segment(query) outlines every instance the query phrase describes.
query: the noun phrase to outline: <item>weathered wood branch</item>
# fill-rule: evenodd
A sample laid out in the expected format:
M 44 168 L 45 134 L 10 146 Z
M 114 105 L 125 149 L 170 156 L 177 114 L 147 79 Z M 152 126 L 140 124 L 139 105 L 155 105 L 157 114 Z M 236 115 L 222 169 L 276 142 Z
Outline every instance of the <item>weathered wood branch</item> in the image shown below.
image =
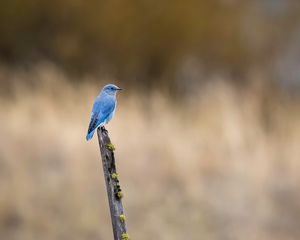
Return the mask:
M 124 211 L 121 200 L 123 196 L 123 194 L 120 187 L 118 175 L 116 168 L 114 153 L 115 148 L 111 143 L 107 130 L 103 127 L 97 129 L 99 143 L 101 154 L 103 168 L 105 181 L 106 185 L 109 204 L 114 237 L 114 240 L 128 240 L 129 238 L 126 225 Z

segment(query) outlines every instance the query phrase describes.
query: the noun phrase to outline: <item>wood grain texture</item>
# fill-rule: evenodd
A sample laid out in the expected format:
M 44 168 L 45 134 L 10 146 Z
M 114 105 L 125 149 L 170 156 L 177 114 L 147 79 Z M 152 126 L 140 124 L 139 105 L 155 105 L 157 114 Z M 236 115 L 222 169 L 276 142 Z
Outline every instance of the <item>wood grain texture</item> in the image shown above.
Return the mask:
M 114 240 L 128 240 L 127 229 L 126 224 L 124 216 L 125 216 L 123 206 L 121 200 L 123 196 L 120 186 L 117 172 L 116 167 L 114 153 L 114 147 L 111 143 L 110 139 L 108 135 L 108 131 L 103 127 L 97 129 L 99 143 L 101 154 L 103 168 L 105 181 L 106 185 L 109 204 L 114 237 Z

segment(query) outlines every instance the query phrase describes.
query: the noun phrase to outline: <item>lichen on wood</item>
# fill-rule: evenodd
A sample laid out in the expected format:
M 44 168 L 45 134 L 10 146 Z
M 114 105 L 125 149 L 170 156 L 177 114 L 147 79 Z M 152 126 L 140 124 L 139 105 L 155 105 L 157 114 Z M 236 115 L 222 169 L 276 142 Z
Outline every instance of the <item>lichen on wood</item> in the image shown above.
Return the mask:
M 122 199 L 124 195 L 120 188 L 119 177 L 116 170 L 116 166 L 114 152 L 115 148 L 113 144 L 112 144 L 108 135 L 108 131 L 103 127 L 97 129 L 97 131 L 100 149 L 102 161 L 104 175 L 106 186 L 109 205 L 111 216 L 112 226 L 113 228 L 114 240 L 128 240 L 129 238 L 126 225 L 124 211 L 121 199 Z

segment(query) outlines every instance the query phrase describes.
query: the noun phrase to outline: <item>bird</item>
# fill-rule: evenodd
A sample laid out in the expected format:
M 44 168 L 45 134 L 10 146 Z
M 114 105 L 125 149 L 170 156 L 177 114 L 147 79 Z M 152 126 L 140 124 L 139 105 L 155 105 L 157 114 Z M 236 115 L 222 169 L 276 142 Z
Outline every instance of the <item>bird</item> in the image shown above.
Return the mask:
M 93 137 L 95 130 L 99 127 L 101 127 L 106 124 L 113 118 L 116 108 L 117 103 L 116 96 L 117 92 L 121 90 L 123 90 L 117 86 L 113 84 L 108 84 L 103 87 L 103 88 L 99 95 L 97 96 L 92 109 L 90 120 L 86 137 L 87 142 L 88 141 Z

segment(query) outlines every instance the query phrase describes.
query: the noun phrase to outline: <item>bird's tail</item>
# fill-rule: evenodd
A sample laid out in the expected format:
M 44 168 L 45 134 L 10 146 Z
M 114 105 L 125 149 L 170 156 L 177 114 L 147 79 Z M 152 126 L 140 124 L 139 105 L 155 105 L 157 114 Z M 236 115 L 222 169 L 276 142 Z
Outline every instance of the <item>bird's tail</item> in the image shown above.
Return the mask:
M 86 140 L 88 141 L 93 137 L 95 130 L 92 131 L 86 135 Z

